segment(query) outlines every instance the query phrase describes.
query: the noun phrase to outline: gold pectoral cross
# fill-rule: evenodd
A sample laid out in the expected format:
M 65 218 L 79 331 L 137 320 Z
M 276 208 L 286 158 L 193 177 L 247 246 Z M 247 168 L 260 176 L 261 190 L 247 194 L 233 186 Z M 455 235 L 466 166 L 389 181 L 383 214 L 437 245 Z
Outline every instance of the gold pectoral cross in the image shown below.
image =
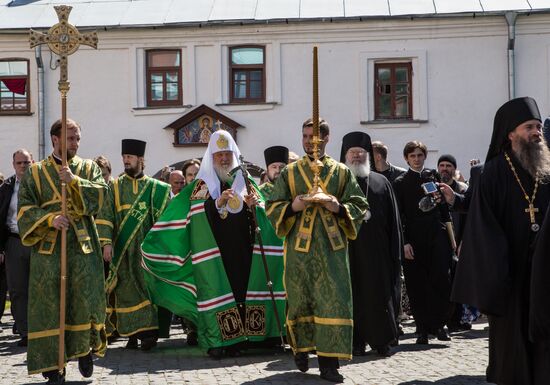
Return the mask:
M 534 207 L 533 203 L 530 203 L 528 208 L 524 210 L 527 214 L 528 212 L 530 216 L 530 220 L 531 224 L 534 224 L 535 222 L 535 213 L 539 213 L 539 209 Z

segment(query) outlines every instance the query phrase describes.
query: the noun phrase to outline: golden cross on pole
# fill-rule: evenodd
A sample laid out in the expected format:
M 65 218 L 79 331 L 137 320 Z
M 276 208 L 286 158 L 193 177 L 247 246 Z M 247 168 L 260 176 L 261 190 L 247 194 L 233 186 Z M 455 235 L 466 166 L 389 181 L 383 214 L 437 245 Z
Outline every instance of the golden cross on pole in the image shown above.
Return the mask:
M 58 83 L 58 88 L 61 94 L 61 100 L 62 114 L 61 145 L 62 167 L 67 167 L 67 120 L 66 107 L 67 95 L 71 85 L 68 79 L 68 56 L 76 52 L 81 44 L 97 48 L 98 37 L 96 31 L 81 35 L 78 30 L 67 21 L 72 8 L 71 6 L 60 5 L 54 7 L 58 17 L 59 22 L 50 28 L 46 34 L 30 29 L 29 39 L 31 48 L 44 44 L 48 45 L 51 51 L 60 56 L 60 79 Z M 66 273 L 67 257 L 66 253 L 67 233 L 65 228 L 61 233 L 60 285 L 59 333 L 59 339 L 58 370 L 63 373 L 65 362 L 65 328 L 67 271 Z M 62 215 L 67 217 L 66 183 L 61 181 L 61 195 Z

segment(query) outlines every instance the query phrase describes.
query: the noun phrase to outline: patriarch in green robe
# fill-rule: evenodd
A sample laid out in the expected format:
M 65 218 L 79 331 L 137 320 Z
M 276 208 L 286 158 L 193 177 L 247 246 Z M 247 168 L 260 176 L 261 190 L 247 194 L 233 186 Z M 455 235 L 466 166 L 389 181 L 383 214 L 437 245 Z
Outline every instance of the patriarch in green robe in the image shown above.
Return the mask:
M 147 233 L 162 213 L 169 199 L 170 185 L 150 177 L 144 174 L 144 158 L 146 142 L 134 139 L 123 139 L 122 144 L 122 158 L 124 165 L 124 174 L 113 181 L 105 204 L 96 219 L 101 244 L 103 248 L 103 257 L 106 262 L 110 262 L 106 288 L 108 302 L 107 313 L 107 333 L 110 337 L 115 331 L 121 336 L 130 337 L 126 347 L 136 349 L 140 339 L 142 350 L 149 350 L 157 345 L 159 324 L 158 309 L 151 301 L 144 282 L 141 261 L 140 245 Z
M 143 261 L 146 281 L 154 303 L 167 308 L 197 325 L 199 345 L 214 359 L 239 355 L 242 348 L 256 346 L 260 343 L 273 345 L 280 340 L 279 327 L 284 324 L 285 293 L 282 281 L 283 269 L 283 251 L 282 242 L 276 235 L 265 214 L 262 197 L 252 179 L 250 194 L 246 188 L 242 170 L 229 174 L 238 164 L 240 152 L 234 140 L 227 131 L 218 130 L 211 135 L 207 149 L 195 181 L 185 187 L 171 202 L 167 209 L 150 231 L 142 245 Z M 270 277 L 273 283 L 273 298 L 268 290 L 261 251 L 260 233 Z M 252 210 L 254 210 L 259 232 L 252 225 Z
M 273 184 L 280 174 L 282 170 L 288 163 L 289 156 L 289 152 L 288 148 L 281 146 L 272 146 L 264 150 L 264 155 L 266 166 L 266 171 L 267 181 L 259 186 L 259 188 L 263 195 L 266 200 L 268 199 L 271 192 L 273 188 Z
M 45 159 L 32 165 L 25 175 L 20 185 L 18 207 L 18 228 L 23 245 L 31 246 L 28 315 L 28 341 L 27 364 L 29 374 L 42 373 L 51 385 L 64 383 L 64 369 L 58 366 L 60 290 L 61 231 L 66 228 L 67 280 L 65 333 L 65 350 L 66 360 L 78 358 L 80 372 L 85 377 L 90 377 L 93 371 L 92 352 L 102 357 L 106 348 L 104 283 L 103 268 L 99 242 L 93 219 L 103 204 L 107 191 L 100 169 L 92 160 L 81 159 L 76 155 L 81 137 L 80 125 L 73 120 L 67 119 L 67 167 L 61 167 L 61 120 L 55 121 L 50 131 L 54 152 Z M 67 200 L 67 216 L 61 215 L 61 182 L 66 182 Z
M 266 212 L 279 237 L 285 237 L 285 285 L 288 303 L 287 320 L 288 335 L 298 369 L 304 372 L 308 370 L 308 353 L 316 351 L 322 378 L 339 383 L 343 378 L 338 372 L 338 358 L 351 360 L 353 327 L 352 296 L 348 252 L 348 239 L 355 239 L 368 206 L 365 197 L 349 169 L 324 153 L 329 137 L 329 125 L 322 119 L 319 124 L 320 133 L 319 158 L 323 165 L 320 172 L 320 187 L 330 197 L 330 201 L 320 204 L 308 204 L 301 198 L 312 188 L 314 175 L 310 165 L 314 156 L 313 133 L 313 122 L 310 118 L 302 125 L 302 143 L 306 156 L 287 166 L 276 181 L 266 207 Z

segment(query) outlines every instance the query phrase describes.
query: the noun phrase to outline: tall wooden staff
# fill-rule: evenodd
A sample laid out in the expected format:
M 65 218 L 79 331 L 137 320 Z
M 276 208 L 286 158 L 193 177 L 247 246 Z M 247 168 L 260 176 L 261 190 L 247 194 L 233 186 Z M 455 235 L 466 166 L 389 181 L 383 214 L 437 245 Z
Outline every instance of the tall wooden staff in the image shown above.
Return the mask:
M 70 86 L 68 79 L 68 56 L 76 52 L 81 44 L 97 48 L 98 37 L 96 31 L 81 35 L 78 30 L 67 21 L 73 7 L 61 5 L 54 8 L 58 16 L 59 22 L 50 28 L 45 34 L 31 29 L 29 38 L 31 49 L 42 44 L 47 44 L 52 52 L 58 55 L 60 59 L 60 79 L 58 83 L 58 88 L 61 94 L 61 119 L 62 123 L 61 134 L 61 145 L 62 167 L 67 167 L 67 116 L 66 112 L 67 96 Z M 61 232 L 60 286 L 59 331 L 58 365 L 60 373 L 63 372 L 65 361 L 65 328 L 67 271 L 66 273 L 67 257 L 66 253 L 67 245 L 67 229 L 63 228 Z M 67 216 L 66 182 L 61 181 L 61 194 L 62 216 Z

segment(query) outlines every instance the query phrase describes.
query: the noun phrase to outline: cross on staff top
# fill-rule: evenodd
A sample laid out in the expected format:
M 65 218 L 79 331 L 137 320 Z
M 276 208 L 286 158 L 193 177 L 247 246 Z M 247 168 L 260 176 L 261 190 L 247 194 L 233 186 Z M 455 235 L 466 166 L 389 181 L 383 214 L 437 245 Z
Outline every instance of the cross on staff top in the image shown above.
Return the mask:
M 54 8 L 58 16 L 59 22 L 51 27 L 46 34 L 31 30 L 29 38 L 31 48 L 48 43 L 49 49 L 60 57 L 60 79 L 58 83 L 58 88 L 61 94 L 61 150 L 62 168 L 67 168 L 67 96 L 70 86 L 68 79 L 68 56 L 76 52 L 82 43 L 97 49 L 98 36 L 96 32 L 82 34 L 72 25 L 67 20 L 73 7 L 61 5 Z M 61 232 L 60 280 L 59 313 L 58 369 L 61 374 L 65 365 L 65 331 L 66 309 L 67 265 L 67 229 L 63 228 Z M 67 217 L 67 188 L 65 180 L 61 180 L 61 215 Z
M 81 44 L 87 45 L 94 48 L 97 48 L 98 37 L 95 31 L 90 33 L 82 34 L 72 25 L 68 21 L 68 17 L 73 7 L 62 5 L 53 7 L 58 15 L 59 22 L 51 27 L 47 33 L 38 32 L 31 29 L 29 39 L 31 48 L 44 44 L 48 44 L 50 50 L 60 56 L 60 66 L 61 72 L 59 86 L 60 91 L 66 88 L 68 92 L 68 56 L 76 52 Z

